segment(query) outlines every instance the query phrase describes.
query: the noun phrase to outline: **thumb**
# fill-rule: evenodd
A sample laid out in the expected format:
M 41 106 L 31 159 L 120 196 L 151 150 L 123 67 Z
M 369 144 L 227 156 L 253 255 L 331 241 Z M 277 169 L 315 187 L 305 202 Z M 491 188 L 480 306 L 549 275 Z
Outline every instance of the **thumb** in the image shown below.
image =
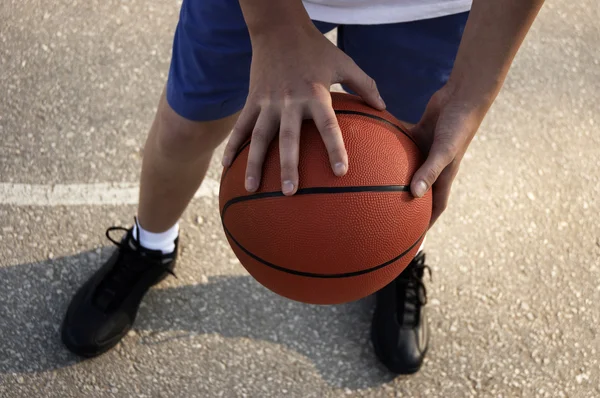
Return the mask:
M 415 197 L 423 197 L 427 191 L 431 188 L 439 176 L 448 165 L 454 160 L 456 153 L 451 145 L 439 141 L 434 139 L 434 140 L 426 160 L 420 168 L 414 174 L 411 184 L 411 191 Z
M 337 83 L 342 83 L 347 86 L 356 93 L 371 106 L 379 110 L 384 110 L 386 107 L 385 103 L 381 97 L 375 81 L 369 76 L 352 60 L 348 58 L 348 61 L 340 74 L 340 81 Z

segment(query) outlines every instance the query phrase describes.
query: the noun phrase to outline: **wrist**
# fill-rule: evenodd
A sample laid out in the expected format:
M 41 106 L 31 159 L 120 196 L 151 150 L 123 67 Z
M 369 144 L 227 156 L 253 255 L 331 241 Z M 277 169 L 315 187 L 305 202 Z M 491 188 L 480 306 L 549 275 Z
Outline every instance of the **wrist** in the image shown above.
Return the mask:
M 242 11 L 251 39 L 274 38 L 281 36 L 284 38 L 289 35 L 293 35 L 314 27 L 310 18 L 303 5 L 301 0 L 271 1 L 273 0 L 240 0 L 240 4 Z
M 320 34 L 309 19 L 309 24 L 302 23 L 294 24 L 280 24 L 265 26 L 261 26 L 249 31 L 252 44 L 254 47 L 258 44 L 264 44 L 270 47 L 281 45 L 287 48 L 292 48 L 296 45 L 296 43 L 315 33 Z
M 446 94 L 448 102 L 452 102 L 454 106 L 458 108 L 463 112 L 480 114 L 482 119 L 491 106 L 501 88 L 502 84 L 492 77 L 488 78 L 483 81 L 478 81 L 478 79 L 466 78 L 461 79 L 451 77 L 445 87 Z

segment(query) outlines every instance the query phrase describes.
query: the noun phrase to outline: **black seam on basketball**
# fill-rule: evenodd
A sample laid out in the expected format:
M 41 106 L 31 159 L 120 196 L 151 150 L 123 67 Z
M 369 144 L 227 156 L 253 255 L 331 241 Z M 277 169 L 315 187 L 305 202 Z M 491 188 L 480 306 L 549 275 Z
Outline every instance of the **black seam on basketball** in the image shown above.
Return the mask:
M 379 186 L 353 186 L 331 187 L 311 187 L 298 189 L 295 195 L 326 194 L 351 193 L 370 192 L 406 192 L 410 191 L 410 185 L 383 185 Z M 222 215 L 222 219 L 224 219 L 224 214 L 228 207 L 236 203 L 253 200 L 276 197 L 284 197 L 285 195 L 280 191 L 274 191 L 272 192 L 263 192 L 232 198 L 223 205 Z
M 239 243 L 227 228 L 224 220 L 226 210 L 233 204 L 245 201 L 284 196 L 281 191 L 274 191 L 255 194 L 234 198 L 228 201 L 223 207 L 221 218 L 222 224 L 224 231 L 235 244 L 244 252 L 255 260 L 271 268 L 284 272 L 300 276 L 319 278 L 344 278 L 357 276 L 376 271 L 393 263 L 401 258 L 413 249 L 416 244 L 423 238 L 424 234 L 419 237 L 407 250 L 390 260 L 371 268 L 347 273 L 335 274 L 321 274 L 292 270 L 269 262 L 255 255 Z M 387 185 L 385 186 L 360 186 L 338 187 L 316 187 L 299 189 L 295 195 L 321 194 L 333 194 L 355 192 L 406 192 L 410 191 L 410 186 L 404 185 Z
M 397 125 L 382 117 L 368 113 L 358 111 L 348 110 L 335 110 L 336 115 L 339 114 L 355 115 L 362 116 L 374 119 L 382 122 L 388 125 L 393 127 L 399 131 L 408 138 L 416 145 L 417 144 L 413 137 L 403 128 L 401 126 Z

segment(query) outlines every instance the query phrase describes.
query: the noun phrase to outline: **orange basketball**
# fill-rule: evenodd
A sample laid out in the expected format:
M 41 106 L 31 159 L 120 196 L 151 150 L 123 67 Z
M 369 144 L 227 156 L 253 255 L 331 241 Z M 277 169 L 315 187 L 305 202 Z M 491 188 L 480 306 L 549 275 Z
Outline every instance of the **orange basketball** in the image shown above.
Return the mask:
M 409 133 L 390 113 L 378 111 L 366 105 L 359 97 L 332 92 L 333 102 L 349 157 L 349 170 L 344 177 L 336 177 L 331 169 L 327 151 L 316 127 L 311 120 L 303 123 L 300 143 L 299 188 L 295 196 L 285 197 L 281 191 L 280 164 L 277 138 L 271 145 L 265 160 L 261 184 L 257 192 L 249 194 L 244 187 L 249 141 L 240 148 L 231 166 L 223 171 L 219 198 L 222 224 L 229 243 L 241 263 L 258 282 L 279 295 L 302 302 L 317 304 L 336 304 L 360 299 L 381 289 L 399 275 L 416 254 L 430 222 L 432 205 L 431 190 L 422 198 L 412 197 L 409 186 L 413 175 L 424 159 Z

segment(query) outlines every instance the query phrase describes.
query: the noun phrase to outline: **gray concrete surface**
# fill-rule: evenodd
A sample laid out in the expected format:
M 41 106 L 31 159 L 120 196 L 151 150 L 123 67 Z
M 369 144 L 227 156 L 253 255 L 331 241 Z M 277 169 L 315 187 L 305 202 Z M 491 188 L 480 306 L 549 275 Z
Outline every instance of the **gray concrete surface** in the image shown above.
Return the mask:
M 150 293 L 140 312 L 135 329 L 113 352 L 85 362 L 67 352 L 59 343 L 58 328 L 68 301 L 76 288 L 112 250 L 103 236 L 106 226 L 131 223 L 136 206 L 22 206 L 0 202 L 0 397 L 217 397 L 600 397 L 600 201 L 600 49 L 600 7 L 596 0 L 548 1 L 516 60 L 507 83 L 472 144 L 454 188 L 450 209 L 430 233 L 426 248 L 434 274 L 429 286 L 433 341 L 424 369 L 415 376 L 394 378 L 376 362 L 368 338 L 372 299 L 340 306 L 315 307 L 291 302 L 266 291 L 245 273 L 226 244 L 218 222 L 215 198 L 195 199 L 183 218 L 183 252 L 177 279 L 170 278 Z M 178 9 L 177 1 L 2 0 L 0 10 L 0 183 L 59 184 L 137 181 L 144 137 L 165 79 Z M 218 179 L 217 160 L 209 175 Z

